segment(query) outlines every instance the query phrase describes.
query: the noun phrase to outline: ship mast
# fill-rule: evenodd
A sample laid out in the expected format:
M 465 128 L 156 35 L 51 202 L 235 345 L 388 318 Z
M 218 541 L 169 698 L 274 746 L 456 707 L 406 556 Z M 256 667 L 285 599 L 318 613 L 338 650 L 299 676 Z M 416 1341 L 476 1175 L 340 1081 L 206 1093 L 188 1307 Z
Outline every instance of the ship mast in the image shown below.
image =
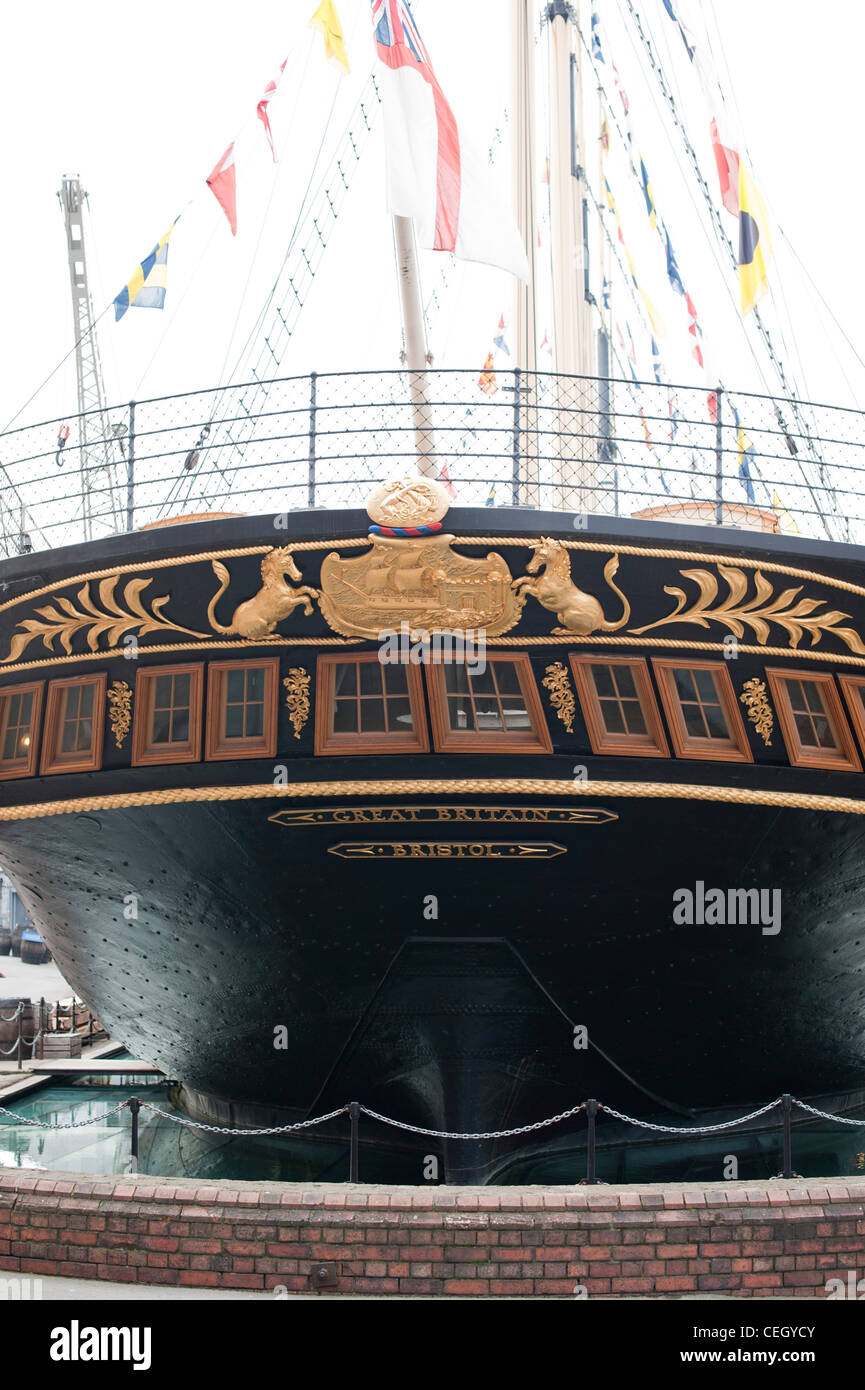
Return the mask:
M 514 391 L 519 393 L 514 402 L 515 419 L 519 422 L 517 437 L 520 441 L 520 476 L 517 496 L 520 506 L 539 506 L 537 386 L 537 333 L 535 280 L 536 226 L 536 154 L 534 56 L 533 36 L 536 7 L 534 0 L 512 0 L 512 80 L 513 179 L 516 220 L 529 262 L 530 278 L 528 283 L 515 279 L 513 335 L 515 371 Z
M 411 218 L 395 215 L 393 222 L 404 339 L 404 359 L 408 371 L 418 475 L 424 477 L 436 477 L 434 443 L 428 394 L 427 368 L 429 363 L 414 226 Z
M 556 0 L 546 6 L 544 17 L 549 27 L 551 110 L 550 192 L 552 235 L 552 277 L 556 416 L 555 433 L 558 472 L 556 499 L 559 508 L 585 514 L 597 510 L 595 451 L 597 408 L 596 364 L 588 258 L 588 209 L 585 162 L 585 140 L 580 131 L 583 114 L 581 63 L 579 57 L 579 5 Z
M 64 176 L 58 196 L 64 215 L 69 273 L 74 317 L 75 351 L 80 438 L 79 447 L 84 536 L 86 540 L 92 539 L 94 508 L 115 518 L 119 515 L 115 491 L 114 462 L 92 303 L 88 280 L 83 227 L 83 206 L 87 196 L 77 177 Z M 108 492 L 109 507 L 100 506 L 99 495 Z

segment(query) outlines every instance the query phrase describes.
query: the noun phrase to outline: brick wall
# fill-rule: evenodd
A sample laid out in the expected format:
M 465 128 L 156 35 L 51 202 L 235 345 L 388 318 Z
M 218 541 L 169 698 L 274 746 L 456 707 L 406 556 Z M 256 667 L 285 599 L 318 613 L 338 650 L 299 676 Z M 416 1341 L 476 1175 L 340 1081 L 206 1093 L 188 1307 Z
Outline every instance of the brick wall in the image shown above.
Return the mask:
M 742 1295 L 823 1295 L 827 1278 L 865 1275 L 865 1181 L 773 1182 L 767 1186 L 730 1183 L 713 1190 L 695 1184 L 584 1188 L 436 1188 L 198 1182 L 191 1184 L 141 1177 L 32 1176 L 0 1173 L 0 1270 L 142 1283 L 267 1290 L 281 1285 L 293 1292 L 311 1291 L 314 1264 L 325 1261 L 337 1272 L 337 1291 L 374 1294 L 535 1295 L 573 1297 L 578 1284 L 591 1296 L 662 1295 L 716 1291 Z

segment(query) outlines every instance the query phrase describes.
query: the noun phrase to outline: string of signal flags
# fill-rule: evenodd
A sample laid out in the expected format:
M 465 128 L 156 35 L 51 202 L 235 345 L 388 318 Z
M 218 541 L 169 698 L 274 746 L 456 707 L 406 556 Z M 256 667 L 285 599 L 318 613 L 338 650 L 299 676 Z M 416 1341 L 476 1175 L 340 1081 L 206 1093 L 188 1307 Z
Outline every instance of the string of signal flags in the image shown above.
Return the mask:
M 136 268 L 128 282 L 114 300 L 115 321 L 121 319 L 130 307 L 163 309 L 167 290 L 167 263 L 170 237 L 180 219 L 178 215 L 158 243 Z M 237 235 L 237 191 L 234 152 L 236 141 L 232 141 L 205 180 L 225 215 L 233 236 Z M 309 28 L 321 32 L 326 58 L 347 75 L 350 70 L 344 35 L 334 0 L 322 0 L 309 22 Z M 268 107 L 278 88 L 288 61 L 287 57 L 280 66 L 277 76 L 267 83 L 256 107 L 256 115 L 261 124 L 273 158 L 277 162 Z

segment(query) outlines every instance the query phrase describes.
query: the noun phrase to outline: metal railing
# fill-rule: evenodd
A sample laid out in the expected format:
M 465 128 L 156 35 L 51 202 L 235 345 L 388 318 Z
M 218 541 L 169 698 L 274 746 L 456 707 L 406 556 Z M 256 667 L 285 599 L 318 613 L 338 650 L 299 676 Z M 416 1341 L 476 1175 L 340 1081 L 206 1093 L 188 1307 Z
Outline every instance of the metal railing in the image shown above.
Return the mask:
M 458 506 L 523 506 L 575 513 L 701 522 L 845 541 L 865 539 L 865 413 L 852 409 L 700 387 L 507 371 L 430 371 L 423 374 L 424 404 L 419 408 L 409 372 L 309 374 L 129 403 L 105 411 L 108 433 L 97 456 L 81 415 L 19 428 L 0 435 L 0 553 L 11 555 L 115 534 L 183 515 L 223 511 L 257 514 L 321 507 L 362 506 L 375 482 L 415 471 L 417 439 L 426 440 L 429 470 L 451 486 Z

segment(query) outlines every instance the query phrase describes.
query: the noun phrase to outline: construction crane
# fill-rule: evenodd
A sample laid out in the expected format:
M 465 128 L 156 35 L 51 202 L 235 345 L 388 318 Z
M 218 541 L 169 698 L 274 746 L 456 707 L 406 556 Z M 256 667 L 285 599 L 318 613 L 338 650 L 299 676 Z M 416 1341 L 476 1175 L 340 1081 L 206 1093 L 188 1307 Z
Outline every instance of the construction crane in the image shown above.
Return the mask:
M 73 310 L 79 420 L 78 448 L 80 464 L 83 527 L 85 540 L 93 539 L 95 519 L 103 524 L 100 528 L 103 534 L 121 529 L 118 506 L 119 480 L 116 473 L 118 447 L 123 453 L 122 439 L 108 421 L 101 364 L 88 280 L 83 225 L 83 208 L 87 198 L 78 176 L 64 176 L 58 196 L 64 215 Z

